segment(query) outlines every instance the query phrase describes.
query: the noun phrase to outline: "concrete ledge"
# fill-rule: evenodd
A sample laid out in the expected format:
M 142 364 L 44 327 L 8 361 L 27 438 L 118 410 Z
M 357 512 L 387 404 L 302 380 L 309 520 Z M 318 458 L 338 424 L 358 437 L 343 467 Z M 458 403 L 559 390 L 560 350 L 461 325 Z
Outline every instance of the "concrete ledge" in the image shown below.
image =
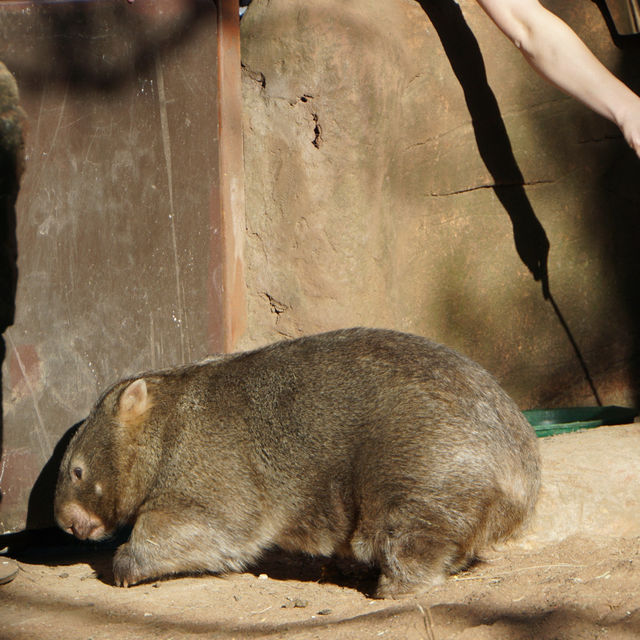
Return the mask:
M 640 423 L 622 426 L 602 427 L 591 430 L 545 438 L 540 441 L 543 483 L 536 514 L 528 530 L 516 543 L 520 546 L 533 547 L 563 540 L 572 535 L 593 536 L 628 537 L 640 536 Z

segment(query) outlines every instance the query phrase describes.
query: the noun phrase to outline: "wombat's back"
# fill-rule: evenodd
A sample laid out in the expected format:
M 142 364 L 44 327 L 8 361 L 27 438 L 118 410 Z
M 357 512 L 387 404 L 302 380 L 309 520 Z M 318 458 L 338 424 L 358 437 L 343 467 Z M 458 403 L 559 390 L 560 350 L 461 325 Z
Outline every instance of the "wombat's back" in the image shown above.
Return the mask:
M 239 410 L 239 423 L 252 425 L 252 451 L 269 451 L 269 465 L 264 467 L 266 482 L 273 495 L 272 513 L 282 514 L 283 525 L 276 541 L 283 547 L 331 554 L 337 539 L 345 536 L 358 559 L 381 562 L 379 545 L 372 542 L 383 531 L 405 532 L 414 518 L 431 524 L 430 536 L 446 547 L 443 541 L 456 539 L 456 558 L 450 562 L 451 570 L 467 561 L 483 544 L 511 536 L 532 513 L 539 486 L 539 457 L 534 432 L 520 411 L 488 372 L 460 354 L 418 336 L 384 330 L 350 329 L 307 337 L 239 355 L 219 367 L 224 372 L 226 393 L 235 386 L 228 411 Z M 220 386 L 216 373 L 214 387 Z

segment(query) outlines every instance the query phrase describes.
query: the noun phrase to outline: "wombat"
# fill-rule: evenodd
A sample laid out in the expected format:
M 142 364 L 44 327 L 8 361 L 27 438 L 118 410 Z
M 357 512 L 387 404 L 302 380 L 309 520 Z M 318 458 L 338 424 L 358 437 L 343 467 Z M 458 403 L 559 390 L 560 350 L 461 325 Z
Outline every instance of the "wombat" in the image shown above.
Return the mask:
M 392 331 L 355 328 L 320 334 L 123 380 L 105 392 L 69 444 L 61 464 L 55 499 L 55 514 L 60 527 L 82 539 L 101 540 L 122 525 L 133 524 L 130 539 L 116 550 L 113 564 L 115 584 L 125 586 L 173 573 L 240 571 L 271 547 L 323 556 L 335 554 L 380 567 L 380 577 L 375 595 L 382 597 L 420 592 L 467 565 L 483 546 L 513 535 L 534 511 L 540 480 L 536 435 L 514 403 L 485 369 L 450 349 L 417 336 Z

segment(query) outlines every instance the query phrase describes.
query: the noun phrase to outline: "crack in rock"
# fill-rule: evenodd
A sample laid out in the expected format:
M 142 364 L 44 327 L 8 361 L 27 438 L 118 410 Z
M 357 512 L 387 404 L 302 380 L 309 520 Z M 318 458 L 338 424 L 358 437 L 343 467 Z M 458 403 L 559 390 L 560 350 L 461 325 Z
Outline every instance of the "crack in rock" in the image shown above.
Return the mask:
M 262 89 L 266 87 L 266 80 L 265 75 L 261 72 L 253 70 L 243 63 L 241 63 L 241 67 L 249 78 L 257 83 L 261 85 Z
M 545 184 L 550 184 L 555 182 L 555 180 L 541 180 L 526 182 L 522 182 L 507 184 L 502 184 L 492 183 L 473 186 L 446 192 L 430 192 L 429 195 L 433 197 L 444 197 L 461 194 L 483 189 L 510 188 L 520 188 Z
M 271 296 L 269 293 L 265 292 L 264 296 L 265 295 L 268 300 L 269 304 L 270 304 L 271 312 L 279 315 L 283 313 L 289 309 L 287 305 Z
M 315 136 L 311 143 L 318 149 L 319 149 L 323 141 L 322 136 L 322 129 L 319 123 L 319 119 L 317 113 L 312 113 L 313 120 L 315 124 L 314 131 Z

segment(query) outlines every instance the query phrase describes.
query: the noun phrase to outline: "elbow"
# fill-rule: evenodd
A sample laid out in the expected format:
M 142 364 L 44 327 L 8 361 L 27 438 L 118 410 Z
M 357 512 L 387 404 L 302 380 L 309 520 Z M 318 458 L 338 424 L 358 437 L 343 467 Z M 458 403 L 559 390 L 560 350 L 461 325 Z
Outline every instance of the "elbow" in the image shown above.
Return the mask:
M 513 44 L 525 57 L 529 58 L 534 56 L 533 37 L 530 29 L 527 28 L 525 24 L 520 24 L 512 33 L 508 35 Z
M 532 12 L 514 8 L 510 8 L 500 12 L 501 13 L 491 15 L 496 24 L 512 43 L 516 48 L 526 55 L 531 55 L 536 37 L 539 37 L 540 31 L 542 25 L 539 16 L 538 12 Z

